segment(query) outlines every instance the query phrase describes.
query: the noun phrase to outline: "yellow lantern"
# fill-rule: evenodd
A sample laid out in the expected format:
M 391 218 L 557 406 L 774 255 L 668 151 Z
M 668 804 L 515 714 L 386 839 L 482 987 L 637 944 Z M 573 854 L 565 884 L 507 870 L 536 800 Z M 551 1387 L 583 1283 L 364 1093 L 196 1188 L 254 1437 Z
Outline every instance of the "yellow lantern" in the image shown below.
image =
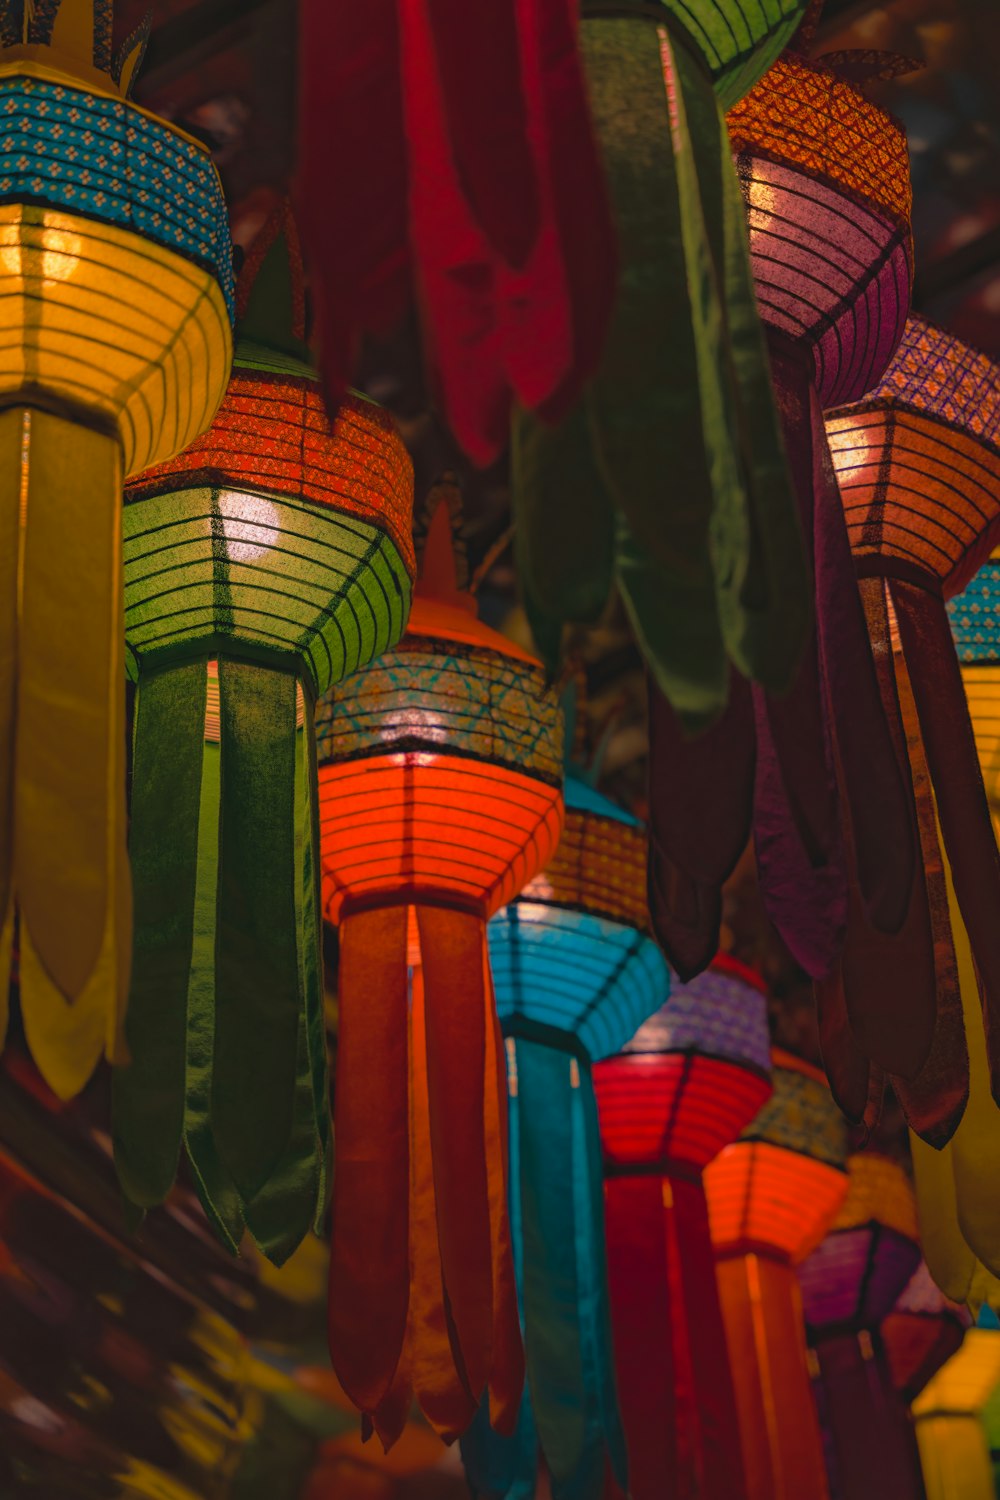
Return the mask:
M 226 386 L 231 358 L 232 265 L 224 204 L 216 170 L 201 145 L 127 100 L 144 39 L 134 34 L 112 58 L 112 0 L 40 0 L 0 14 L 0 974 L 3 997 L 18 908 L 21 1000 L 26 1037 L 50 1087 L 65 1098 L 82 1088 L 102 1052 L 119 1060 L 131 941 L 131 902 L 124 806 L 125 737 L 121 496 L 124 477 L 176 454 L 210 423 Z

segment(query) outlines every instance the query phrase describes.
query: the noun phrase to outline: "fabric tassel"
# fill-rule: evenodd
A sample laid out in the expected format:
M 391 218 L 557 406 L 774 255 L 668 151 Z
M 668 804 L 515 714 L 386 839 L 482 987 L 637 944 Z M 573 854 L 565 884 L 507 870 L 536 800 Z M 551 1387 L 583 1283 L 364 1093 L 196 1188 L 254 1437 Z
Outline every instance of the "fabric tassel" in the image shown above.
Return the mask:
M 649 888 L 651 917 L 657 938 L 682 981 L 690 979 L 707 967 L 718 950 L 722 910 L 722 886 L 734 869 L 750 837 L 754 784 L 755 740 L 752 695 L 746 681 L 731 671 L 728 702 L 721 720 L 701 736 L 687 736 L 676 712 L 651 680 L 649 686 L 650 736 L 649 776 L 650 824 Z
M 426 998 L 425 1019 L 431 1141 L 443 1288 L 454 1327 L 456 1359 L 461 1359 L 469 1387 L 477 1399 L 485 1392 L 492 1365 L 493 1319 L 493 1270 L 484 1104 L 486 1041 L 486 1013 L 483 995 L 482 918 L 458 911 L 421 906 L 416 909 Z M 500 1141 L 490 1141 L 489 1150 L 501 1150 Z
M 517 1429 L 522 1398 L 525 1390 L 525 1355 L 522 1341 L 514 1244 L 510 1213 L 509 1111 L 505 1047 L 495 1006 L 487 937 L 484 929 L 482 955 L 486 1009 L 486 1099 L 485 1128 L 487 1141 L 499 1142 L 500 1150 L 488 1152 L 488 1172 L 491 1232 L 493 1252 L 493 1363 L 489 1391 L 490 1425 L 503 1437 L 511 1437 Z
M 629 1493 L 636 1500 L 658 1500 L 663 1495 L 666 1476 L 675 1474 L 677 1465 L 676 1383 L 671 1328 L 671 1296 L 666 1255 L 663 1183 L 658 1176 L 612 1176 L 606 1181 L 606 1223 L 608 1268 L 615 1346 L 617 1381 L 628 1447 Z
M 125 841 L 124 778 L 124 654 L 122 562 L 118 502 L 123 481 L 119 440 L 42 411 L 4 414 L 5 433 L 12 444 L 21 433 L 18 506 L 22 541 L 17 554 L 17 654 L 13 802 L 13 885 L 20 913 L 20 994 L 26 1038 L 41 1073 L 57 1095 L 69 1099 L 84 1086 L 103 1051 L 113 1062 L 125 1059 L 121 1031 L 128 985 L 131 936 L 131 886 Z
M 854 1500 L 917 1500 L 924 1495 L 906 1407 L 895 1391 L 880 1342 L 853 1334 L 819 1341 L 815 1347 L 825 1418 L 834 1446 L 839 1484 L 837 1492 Z
M 947 884 L 933 793 L 909 676 L 902 653 L 894 656 L 896 681 L 912 779 L 922 860 L 915 876 L 914 889 L 917 894 L 924 889 L 932 939 L 933 968 L 935 984 L 935 1020 L 929 1055 L 919 1073 L 911 1079 L 893 1076 L 892 1084 L 910 1127 L 932 1146 L 940 1147 L 952 1138 L 966 1109 L 970 1084 L 969 1056 Z M 910 939 L 908 946 L 927 961 L 925 946 Z M 902 940 L 909 938 L 909 927 L 904 925 Z
M 852 1124 L 857 1125 L 863 1120 L 869 1096 L 870 1062 L 855 1040 L 849 1022 L 841 964 L 839 958 L 831 973 L 814 984 L 814 992 L 816 1000 L 820 1047 L 824 1068 L 833 1096 L 842 1112 Z
M 386 332 L 405 314 L 410 292 L 407 216 L 407 168 L 401 87 L 397 0 L 369 0 L 363 8 L 312 0 L 303 0 L 299 13 L 299 102 L 297 219 L 314 268 L 310 286 L 326 390 L 333 410 L 351 379 L 362 328 Z M 350 235 L 342 232 L 346 214 L 353 226 Z M 378 130 L 370 129 L 371 120 L 383 122 Z
M 789 805 L 781 755 L 773 738 L 773 719 L 762 692 L 754 690 L 757 746 L 754 804 L 754 841 L 760 889 L 765 908 L 794 957 L 813 978 L 822 979 L 831 972 L 841 946 L 847 918 L 847 871 L 844 851 L 837 833 L 828 834 L 825 847 L 810 858 L 799 834 Z M 790 744 L 785 745 L 785 763 L 794 755 Z M 814 747 L 824 761 L 829 747 Z
M 343 919 L 340 931 L 340 1028 L 338 1046 L 338 1079 L 334 1104 L 336 1167 L 334 1176 L 328 1316 L 331 1360 L 343 1388 L 361 1412 L 374 1413 L 391 1387 L 403 1346 L 409 1299 L 409 1199 L 407 922 L 405 906 L 356 912 Z
M 203 662 L 178 666 L 142 679 L 136 694 L 132 801 L 135 830 L 131 844 L 136 923 L 134 964 L 126 1033 L 133 1060 L 128 1067 L 115 1070 L 113 1119 L 116 1167 L 125 1196 L 143 1210 L 165 1201 L 175 1179 L 185 1123 L 188 1028 L 188 993 L 195 945 L 196 885 L 200 876 L 199 847 L 205 738 L 207 665 Z
M 212 1080 L 212 1123 L 218 1154 L 244 1200 L 251 1200 L 276 1169 L 291 1137 L 301 1010 L 295 893 L 301 876 L 295 862 L 296 684 L 293 676 L 246 662 L 219 660 L 221 780 L 215 1027 L 215 1051 Z
M 681 1319 L 685 1325 L 683 1342 L 690 1360 L 685 1401 L 679 1403 L 678 1433 L 688 1459 L 678 1467 L 680 1481 L 674 1492 L 678 1500 L 742 1500 L 746 1492 L 738 1445 L 734 1440 L 738 1422 L 725 1333 L 719 1302 L 714 1258 L 708 1251 L 711 1239 L 706 1198 L 702 1183 L 672 1176 L 669 1185 L 672 1203 L 666 1211 L 671 1219 L 676 1252 L 676 1269 L 672 1319 Z
M 8 1028 L 10 982 L 15 916 L 13 820 L 19 632 L 19 576 L 22 539 L 22 468 L 25 413 L 16 408 L 0 412 L 0 1046 Z

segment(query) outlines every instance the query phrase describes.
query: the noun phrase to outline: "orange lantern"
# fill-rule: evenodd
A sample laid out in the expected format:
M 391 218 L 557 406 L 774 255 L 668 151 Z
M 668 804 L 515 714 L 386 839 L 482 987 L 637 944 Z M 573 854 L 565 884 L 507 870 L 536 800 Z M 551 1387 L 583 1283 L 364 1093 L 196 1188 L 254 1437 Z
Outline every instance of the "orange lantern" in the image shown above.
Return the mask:
M 749 1500 L 825 1500 L 828 1494 L 821 1439 L 809 1376 L 800 1292 L 795 1267 L 823 1238 L 846 1195 L 847 1130 L 820 1071 L 785 1052 L 772 1052 L 774 1094 L 738 1142 L 725 1148 L 704 1173 L 721 1301 L 735 1390 Z
M 340 1023 L 335 1101 L 336 1152 L 329 1310 L 330 1354 L 344 1389 L 390 1443 L 406 1413 L 412 1388 L 433 1427 L 450 1439 L 465 1429 L 489 1384 L 494 1425 L 510 1431 L 518 1413 L 523 1367 L 506 1202 L 506 1080 L 486 947 L 485 921 L 545 865 L 558 840 L 562 819 L 562 723 L 556 696 L 533 658 L 477 620 L 473 597 L 459 586 L 447 507 L 438 503 L 423 551 L 422 568 L 409 627 L 399 647 L 321 701 L 317 712 L 324 914 L 340 928 Z
M 827 429 L 868 623 L 880 670 L 883 702 L 915 800 L 922 857 L 904 921 L 894 934 L 876 930 L 853 892 L 841 970 L 819 990 L 821 1035 L 831 1083 L 850 1114 L 860 1114 L 868 1097 L 871 1066 L 888 1072 L 911 1126 L 935 1147 L 949 1141 L 964 1113 L 970 1078 L 965 1032 L 981 997 L 994 1093 L 1000 1083 L 1000 863 L 959 668 L 944 601 L 962 589 L 990 554 L 1000 528 L 1000 372 L 992 362 L 921 319 L 910 318 L 894 361 L 879 386 L 863 402 L 829 413 Z M 971 985 L 964 1028 L 960 971 L 965 968 Z M 961 957 L 967 939 L 971 960 Z

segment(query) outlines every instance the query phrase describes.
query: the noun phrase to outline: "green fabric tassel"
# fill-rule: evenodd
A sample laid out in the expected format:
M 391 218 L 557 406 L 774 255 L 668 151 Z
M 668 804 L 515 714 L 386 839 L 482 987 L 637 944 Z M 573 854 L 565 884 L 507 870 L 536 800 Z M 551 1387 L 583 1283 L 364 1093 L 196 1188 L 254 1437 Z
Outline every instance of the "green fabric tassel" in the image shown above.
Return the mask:
M 323 1003 L 314 724 L 311 698 L 305 693 L 304 723 L 296 728 L 296 679 L 267 667 L 223 659 L 219 665 L 221 743 L 205 742 L 207 662 L 177 666 L 139 681 L 133 802 L 141 838 L 132 848 L 139 913 L 129 1028 L 134 1064 L 116 1071 L 114 1105 L 116 1161 L 126 1198 L 143 1210 L 163 1201 L 173 1184 L 182 1138 L 203 1206 L 221 1240 L 235 1253 L 247 1227 L 266 1256 L 281 1265 L 325 1213 L 330 1172 L 331 1140 Z
M 144 1210 L 163 1202 L 175 1179 L 184 1123 L 188 993 L 193 951 L 206 693 L 206 667 L 196 662 L 142 679 L 136 697 L 132 805 L 135 832 L 130 847 L 134 897 L 134 954 L 126 1033 L 133 1062 L 113 1071 L 113 1127 L 116 1168 L 126 1198 Z
M 514 500 L 529 619 L 543 622 L 550 644 L 564 618 L 590 618 L 606 576 L 601 570 L 609 514 L 615 515 L 617 581 L 647 662 L 662 690 L 691 729 L 703 728 L 720 714 L 727 701 L 730 659 L 745 674 L 779 691 L 792 680 L 810 619 L 809 585 L 797 509 L 787 473 L 750 272 L 745 227 L 723 119 L 707 68 L 665 13 L 662 27 L 640 17 L 587 19 L 581 29 L 595 123 L 602 142 L 622 248 L 622 278 L 616 312 L 602 364 L 579 409 L 554 433 L 522 413 L 515 423 Z M 571 567 L 581 582 L 579 597 L 564 580 Z

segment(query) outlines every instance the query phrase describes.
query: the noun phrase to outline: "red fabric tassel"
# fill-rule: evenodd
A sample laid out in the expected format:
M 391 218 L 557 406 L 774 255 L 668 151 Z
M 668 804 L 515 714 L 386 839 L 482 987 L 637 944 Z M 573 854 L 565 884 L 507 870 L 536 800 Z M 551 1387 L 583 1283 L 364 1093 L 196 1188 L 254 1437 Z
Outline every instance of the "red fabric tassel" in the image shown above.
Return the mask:
M 407 169 L 401 93 L 397 0 L 367 0 L 360 6 L 345 0 L 301 0 L 299 7 L 299 94 L 298 169 L 294 192 L 297 221 L 306 247 L 314 315 L 319 335 L 322 374 L 332 410 L 353 376 L 356 348 L 363 330 L 386 330 L 404 314 L 410 294 L 407 216 Z
M 508 1208 L 508 1101 L 505 1050 L 493 994 L 487 942 L 483 932 L 484 987 L 487 1007 L 486 1088 L 486 1140 L 497 1144 L 488 1151 L 490 1211 L 493 1253 L 493 1367 L 490 1378 L 489 1403 L 491 1425 L 500 1435 L 511 1436 L 516 1429 L 525 1380 L 525 1358 L 523 1349 Z
M 662 1500 L 678 1467 L 675 1372 L 671 1330 L 671 1304 L 662 1183 L 658 1176 L 610 1177 L 606 1183 L 606 1226 L 609 1290 L 612 1313 L 617 1384 L 629 1456 L 629 1492 L 634 1500 Z
M 347 916 L 340 928 L 340 1022 L 335 1113 L 336 1164 L 334 1178 L 328 1316 L 331 1361 L 344 1390 L 361 1411 L 372 1414 L 390 1389 L 401 1353 L 406 1328 L 409 1288 L 408 1200 L 409 1196 L 406 922 L 405 906 Z
M 855 1500 L 923 1500 L 923 1488 L 905 1406 L 894 1389 L 882 1350 L 869 1339 L 864 1345 L 856 1334 L 821 1341 L 815 1346 L 822 1382 L 823 1406 L 835 1448 L 837 1492 Z
M 426 0 L 426 10 L 433 41 L 446 125 L 463 194 L 492 251 L 515 267 L 524 265 L 539 232 L 541 215 L 539 187 L 531 144 L 521 56 L 520 16 L 511 5 L 469 5 L 466 0 Z
M 425 1023 L 431 1142 L 443 1289 L 454 1327 L 456 1363 L 460 1357 L 470 1389 L 478 1400 L 484 1392 L 493 1365 L 493 1260 L 485 1119 L 486 1013 L 483 978 L 483 921 L 479 916 L 444 908 L 417 906 L 417 914 L 425 991 Z
M 976 965 L 994 1098 L 1000 1098 L 1000 921 L 1000 859 L 983 782 L 957 656 L 943 601 L 916 586 L 892 580 L 890 584 L 904 658 L 915 666 L 910 679 L 954 887 Z
M 839 959 L 830 974 L 814 983 L 820 1045 L 824 1068 L 832 1094 L 842 1112 L 855 1126 L 863 1120 L 868 1099 L 870 1066 L 868 1057 L 857 1044 L 850 1027 L 844 990 L 842 967 Z
M 650 733 L 649 784 L 650 816 L 649 888 L 651 917 L 657 938 L 682 982 L 690 979 L 707 967 L 718 950 L 723 883 L 733 871 L 748 842 L 753 804 L 755 737 L 752 700 L 748 683 L 733 671 L 727 707 L 719 722 L 700 735 L 688 737 L 670 704 L 651 681 L 649 685 Z

